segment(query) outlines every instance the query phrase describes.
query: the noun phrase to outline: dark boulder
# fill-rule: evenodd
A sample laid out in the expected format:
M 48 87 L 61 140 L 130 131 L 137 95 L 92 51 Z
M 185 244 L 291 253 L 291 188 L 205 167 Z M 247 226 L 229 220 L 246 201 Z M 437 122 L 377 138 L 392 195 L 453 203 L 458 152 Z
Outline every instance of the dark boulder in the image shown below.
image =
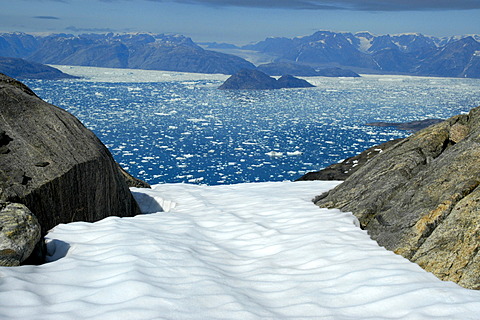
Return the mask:
M 316 204 L 322 207 L 335 208 L 353 212 L 362 225 L 379 244 L 417 263 L 426 270 L 432 272 L 441 279 L 454 281 L 467 288 L 480 289 L 480 240 L 478 227 L 480 223 L 480 167 L 477 162 L 480 157 L 480 106 L 465 114 L 453 117 L 445 121 L 421 130 L 374 157 L 337 187 L 329 192 L 316 198 Z
M 32 213 L 25 205 L 16 203 L 10 203 L 0 202 L 0 266 L 18 266 L 30 256 L 41 237 L 41 228 L 36 217 Z
M 41 226 L 43 235 L 56 225 L 75 221 L 96 221 L 112 215 L 121 216 L 134 216 L 140 212 L 123 176 L 108 150 L 92 132 L 84 127 L 73 115 L 38 98 L 28 87 L 13 79 L 0 74 L 0 173 L 0 201 L 21 203 L 27 206 L 37 218 Z

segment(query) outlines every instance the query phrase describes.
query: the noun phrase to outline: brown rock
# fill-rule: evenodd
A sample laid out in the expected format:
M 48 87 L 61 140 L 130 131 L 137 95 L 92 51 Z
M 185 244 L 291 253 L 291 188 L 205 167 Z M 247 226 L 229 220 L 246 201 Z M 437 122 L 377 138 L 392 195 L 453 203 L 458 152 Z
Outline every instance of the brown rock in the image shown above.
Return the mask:
M 455 123 L 450 129 L 450 133 L 449 131 L 450 136 L 450 140 L 455 143 L 457 143 L 464 139 L 468 134 L 469 132 L 469 128 L 465 125 L 459 123 Z
M 478 251 L 480 246 L 479 221 L 480 149 L 480 107 L 474 109 L 467 115 L 460 115 L 420 131 L 373 158 L 335 189 L 317 198 L 317 204 L 323 207 L 333 207 L 352 212 L 358 217 L 362 225 L 379 244 L 419 264 L 443 279 L 455 281 L 468 288 L 479 288 L 480 280 L 477 275 L 480 274 Z

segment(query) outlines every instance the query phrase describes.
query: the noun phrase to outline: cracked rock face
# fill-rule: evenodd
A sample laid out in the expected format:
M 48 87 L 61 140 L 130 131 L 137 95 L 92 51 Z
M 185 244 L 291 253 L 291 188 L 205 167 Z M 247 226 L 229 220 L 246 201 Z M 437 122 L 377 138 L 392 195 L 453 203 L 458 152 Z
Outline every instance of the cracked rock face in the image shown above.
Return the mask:
M 138 207 L 130 192 L 124 177 L 108 150 L 92 132 L 86 128 L 71 114 L 40 99 L 27 87 L 21 83 L 0 73 L 0 201 L 19 203 L 26 205 L 37 218 L 41 226 L 43 236 L 56 225 L 75 221 L 96 221 L 112 215 L 123 216 L 133 216 L 139 213 Z
M 362 225 L 379 244 L 411 260 L 444 280 L 454 281 L 467 288 L 480 290 L 480 107 L 471 110 L 469 114 L 459 115 L 418 132 L 373 158 L 336 188 L 326 194 L 317 197 L 316 204 L 322 207 L 339 208 L 344 211 L 351 211 L 358 217 Z

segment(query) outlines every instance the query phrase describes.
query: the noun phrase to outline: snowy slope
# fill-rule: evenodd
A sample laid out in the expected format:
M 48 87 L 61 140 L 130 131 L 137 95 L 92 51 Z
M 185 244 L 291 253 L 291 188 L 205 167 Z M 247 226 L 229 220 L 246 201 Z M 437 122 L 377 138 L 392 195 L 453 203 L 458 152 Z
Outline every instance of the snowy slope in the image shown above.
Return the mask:
M 0 319 L 308 319 L 477 319 L 480 308 L 480 292 L 464 289 L 451 282 L 442 282 L 416 265 L 380 247 L 356 226 L 356 219 L 350 214 L 334 210 L 320 209 L 312 204 L 311 198 L 335 186 L 337 182 L 275 182 L 218 186 L 203 186 L 183 184 L 156 185 L 153 190 L 132 189 L 148 212 L 161 203 L 168 211 L 127 218 L 111 217 L 95 223 L 74 223 L 58 226 L 48 235 L 51 260 L 60 259 L 41 266 L 25 266 L 14 268 L 0 268 Z

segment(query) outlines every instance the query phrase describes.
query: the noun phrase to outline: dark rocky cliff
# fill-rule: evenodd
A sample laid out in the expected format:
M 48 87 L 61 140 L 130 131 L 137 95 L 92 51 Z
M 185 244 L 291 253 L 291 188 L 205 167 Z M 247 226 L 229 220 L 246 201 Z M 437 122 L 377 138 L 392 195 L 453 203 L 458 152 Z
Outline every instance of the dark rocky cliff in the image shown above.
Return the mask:
M 40 99 L 27 87 L 21 83 L 0 73 L 0 201 L 25 204 L 37 218 L 41 226 L 43 235 L 57 224 L 75 221 L 96 221 L 111 215 L 124 216 L 133 216 L 140 213 L 138 207 L 129 190 L 124 177 L 108 150 L 92 132 L 84 127 L 73 115 Z
M 459 115 L 420 131 L 374 157 L 336 188 L 316 198 L 316 204 L 322 207 L 339 208 L 344 211 L 352 211 L 359 219 L 361 224 L 379 244 L 409 259 L 444 280 L 454 281 L 467 288 L 480 289 L 480 157 L 480 107 L 474 109 L 468 114 Z

